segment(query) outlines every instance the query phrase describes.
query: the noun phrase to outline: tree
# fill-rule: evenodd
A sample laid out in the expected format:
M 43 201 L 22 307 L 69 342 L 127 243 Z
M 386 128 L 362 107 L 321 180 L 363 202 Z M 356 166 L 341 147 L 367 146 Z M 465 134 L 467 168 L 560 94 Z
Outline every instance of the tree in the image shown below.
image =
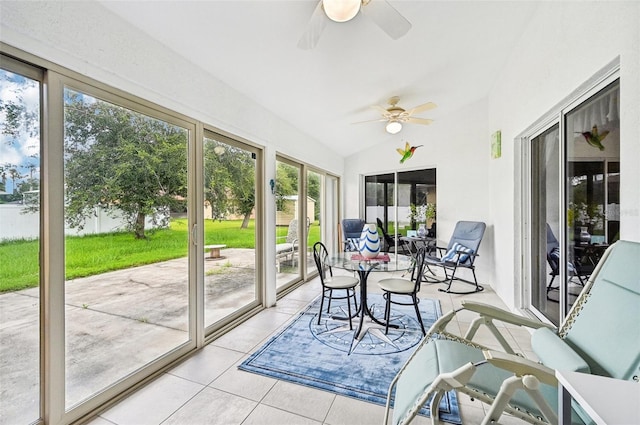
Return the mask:
M 112 104 L 94 99 L 71 91 L 65 91 L 65 219 L 70 226 L 81 228 L 85 220 L 96 212 L 96 208 L 102 208 L 112 215 L 122 214 L 137 239 L 145 238 L 145 221 L 148 215 L 157 220 L 159 216 L 168 219 L 168 209 L 177 204 L 186 196 L 187 180 L 187 131 L 183 129 Z
M 205 162 L 205 199 L 211 206 L 213 219 L 221 220 L 230 212 L 242 215 L 244 219 L 240 228 L 247 228 L 250 218 L 255 206 L 255 158 L 252 153 L 237 147 L 210 139 L 206 139 L 204 148 Z
M 285 201 L 285 197 L 295 195 L 297 195 L 299 188 L 298 180 L 299 168 L 284 163 L 278 162 L 276 170 L 276 185 L 275 189 L 276 193 L 276 209 L 279 211 L 285 211 L 287 205 Z
M 0 193 L 7 191 L 7 180 L 11 181 L 10 193 L 3 195 L 3 201 L 17 201 L 22 199 L 23 178 L 28 176 L 25 172 L 29 169 L 29 177 L 32 185 L 38 179 L 39 175 L 39 97 L 39 82 L 5 70 L 0 70 L 0 138 L 3 145 L 0 166 Z

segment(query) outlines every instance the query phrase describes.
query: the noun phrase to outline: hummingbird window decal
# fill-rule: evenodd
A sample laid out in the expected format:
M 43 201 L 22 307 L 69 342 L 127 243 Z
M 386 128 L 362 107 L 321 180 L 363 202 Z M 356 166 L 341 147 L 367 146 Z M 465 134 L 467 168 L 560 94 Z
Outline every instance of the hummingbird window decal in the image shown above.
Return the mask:
M 598 131 L 597 125 L 594 125 L 591 131 L 579 132 L 575 132 L 582 135 L 585 139 L 588 144 L 599 149 L 602 152 L 605 148 L 601 143 L 604 139 L 609 133 L 609 131 L 604 131 L 600 134 Z
M 400 148 L 397 149 L 397 151 L 401 156 L 400 163 L 402 164 L 403 163 L 412 157 L 415 152 L 416 149 L 423 146 L 423 145 L 414 146 L 410 146 L 409 142 L 407 142 L 406 141 L 404 150 Z

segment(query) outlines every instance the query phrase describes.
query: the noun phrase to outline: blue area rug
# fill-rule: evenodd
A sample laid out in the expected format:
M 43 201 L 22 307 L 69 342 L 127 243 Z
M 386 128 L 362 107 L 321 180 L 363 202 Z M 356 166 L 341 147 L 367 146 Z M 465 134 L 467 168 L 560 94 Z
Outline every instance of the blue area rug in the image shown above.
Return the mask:
M 330 391 L 341 395 L 385 405 L 389 384 L 423 337 L 412 306 L 392 306 L 392 322 L 399 329 L 390 329 L 386 339 L 383 328 L 378 330 L 373 325 L 357 345 L 353 346 L 353 334 L 358 324 L 354 320 L 354 330 L 349 330 L 348 321 L 332 319 L 331 315 L 346 316 L 346 304 L 333 301 L 330 315 L 326 313 L 326 300 L 321 322 L 318 326 L 318 313 L 320 302 L 319 297 L 304 310 L 295 320 L 242 363 L 240 369 L 295 383 Z M 442 400 L 440 407 L 440 420 L 456 424 L 462 424 L 455 393 L 451 390 Z M 425 330 L 441 315 L 439 300 L 421 299 L 419 304 Z M 369 305 L 375 317 L 383 318 L 384 302 L 380 295 L 369 295 Z M 428 404 L 420 413 L 428 416 Z

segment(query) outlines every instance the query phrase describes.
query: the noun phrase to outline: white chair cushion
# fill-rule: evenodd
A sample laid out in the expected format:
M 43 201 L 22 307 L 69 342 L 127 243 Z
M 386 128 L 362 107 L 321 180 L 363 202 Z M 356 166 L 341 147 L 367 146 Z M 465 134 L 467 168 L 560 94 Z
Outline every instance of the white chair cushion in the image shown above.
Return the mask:
M 378 282 L 378 286 L 383 290 L 394 293 L 404 293 L 409 294 L 413 292 L 415 287 L 415 283 L 407 279 L 397 278 L 389 278 L 387 279 L 383 279 Z
M 294 247 L 292 243 L 282 243 L 276 245 L 276 254 L 280 254 L 280 253 L 293 251 L 293 249 Z
M 330 277 L 325 278 L 324 284 L 327 288 L 336 289 L 343 289 L 355 287 L 359 281 L 357 278 L 350 276 L 336 276 L 332 277 L 328 276 Z

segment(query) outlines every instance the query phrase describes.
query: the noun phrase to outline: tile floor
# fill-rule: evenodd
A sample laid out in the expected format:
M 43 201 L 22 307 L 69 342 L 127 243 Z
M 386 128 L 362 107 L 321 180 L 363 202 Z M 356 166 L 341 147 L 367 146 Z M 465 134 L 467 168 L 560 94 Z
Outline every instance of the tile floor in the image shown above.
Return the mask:
M 318 390 L 238 370 L 237 365 L 262 344 L 319 294 L 319 282 L 315 280 L 305 284 L 278 302 L 277 306 L 265 310 L 210 344 L 188 359 L 132 395 L 90 421 L 90 425 L 196 425 L 200 424 L 247 425 L 270 424 L 278 425 L 317 424 L 334 425 L 383 424 L 384 407 Z M 477 301 L 505 307 L 504 302 L 489 288 L 474 295 L 455 295 L 438 292 L 439 284 L 425 284 L 421 291 L 421 297 L 440 299 L 443 313 L 458 307 L 463 299 L 470 298 Z M 471 401 L 466 395 L 459 395 L 463 424 L 479 424 L 487 407 L 478 401 Z M 513 327 L 506 327 L 510 339 L 527 357 L 531 357 L 528 331 Z M 464 332 L 469 325 L 470 316 L 460 315 L 458 320 L 450 324 Z M 385 273 L 372 273 L 369 280 L 370 291 L 377 292 L 376 280 L 389 276 Z M 477 340 L 484 344 L 498 347 L 487 333 L 480 334 Z M 525 422 L 513 417 L 502 417 L 502 425 L 521 424 Z M 430 423 L 430 419 L 420 417 L 412 423 L 419 425 Z

